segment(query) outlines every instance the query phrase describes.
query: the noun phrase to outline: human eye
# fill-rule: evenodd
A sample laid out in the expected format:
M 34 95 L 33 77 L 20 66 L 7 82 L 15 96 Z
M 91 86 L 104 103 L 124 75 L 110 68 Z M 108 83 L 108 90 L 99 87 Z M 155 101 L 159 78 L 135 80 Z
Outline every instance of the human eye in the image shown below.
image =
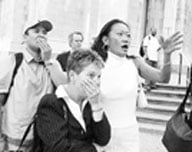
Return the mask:
M 47 35 L 47 31 L 45 30 L 44 30 L 41 32 L 45 35 Z
M 126 36 L 129 38 L 131 38 L 131 34 L 130 33 L 126 33 Z
M 100 78 L 101 80 L 101 75 L 100 74 L 97 76 L 99 80 Z
M 36 27 L 33 31 L 35 32 L 33 33 L 39 33 L 39 29 L 37 28 Z
M 118 37 L 119 36 L 123 36 L 123 33 L 121 32 L 117 32 Z
M 88 76 L 90 79 L 94 79 L 95 78 L 95 74 L 93 73 L 89 73 Z

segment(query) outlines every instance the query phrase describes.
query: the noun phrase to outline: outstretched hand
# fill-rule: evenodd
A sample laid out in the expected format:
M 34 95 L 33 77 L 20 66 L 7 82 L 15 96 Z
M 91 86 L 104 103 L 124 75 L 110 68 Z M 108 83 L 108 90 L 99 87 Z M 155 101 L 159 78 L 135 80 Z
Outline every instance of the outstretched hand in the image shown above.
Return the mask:
M 165 54 L 168 54 L 169 55 L 175 51 L 179 50 L 181 49 L 181 45 L 183 42 L 183 34 L 182 36 L 181 32 L 177 32 L 171 36 L 162 43 L 162 47 L 164 50 Z

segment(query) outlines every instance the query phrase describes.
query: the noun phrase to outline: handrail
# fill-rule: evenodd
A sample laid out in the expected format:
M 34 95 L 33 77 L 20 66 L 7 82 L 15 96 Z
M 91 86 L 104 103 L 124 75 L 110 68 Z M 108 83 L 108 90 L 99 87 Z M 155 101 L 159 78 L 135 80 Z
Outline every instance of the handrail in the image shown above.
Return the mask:
M 190 65 L 189 78 L 189 85 L 192 81 L 192 64 Z
M 189 85 L 191 77 L 190 75 L 191 67 L 191 63 L 190 62 L 183 52 L 182 51 L 178 53 L 182 55 L 182 61 L 186 61 L 185 62 L 187 66 L 187 70 L 186 79 L 186 85 Z
M 183 58 L 182 53 L 179 53 L 180 60 L 179 65 L 179 71 L 178 76 L 179 74 L 178 80 L 178 84 L 181 84 L 181 80 L 182 68 Z
M 189 83 L 190 77 L 190 67 L 188 65 L 187 69 L 186 80 L 186 85 L 188 86 L 190 82 Z

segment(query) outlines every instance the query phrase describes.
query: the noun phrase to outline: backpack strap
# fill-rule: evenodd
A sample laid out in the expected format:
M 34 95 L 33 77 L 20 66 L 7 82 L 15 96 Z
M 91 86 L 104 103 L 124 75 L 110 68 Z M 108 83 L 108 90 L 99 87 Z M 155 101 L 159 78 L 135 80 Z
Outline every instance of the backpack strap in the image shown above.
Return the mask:
M 35 124 L 36 126 L 36 120 L 38 119 L 38 115 L 36 112 L 32 120 L 28 126 L 27 127 L 21 140 L 17 150 L 16 152 L 20 152 L 21 150 L 22 145 L 23 147 L 23 143 L 24 143 L 26 138 L 29 133 L 29 130 L 30 132 L 32 126 L 34 125 L 34 128 L 35 129 L 36 129 L 35 126 L 36 128 Z M 37 132 L 34 130 L 34 142 L 32 148 L 32 152 L 36 151 L 36 148 L 38 149 L 38 148 L 42 149 L 42 145 L 38 145 L 40 141 L 39 140 L 42 140 L 38 137 L 38 135 Z M 67 114 L 68 116 L 67 112 L 68 110 L 67 111 L 67 106 L 65 102 L 62 98 L 58 98 L 58 102 L 59 101 L 64 103 L 62 107 L 64 112 L 64 119 L 68 120 L 67 121 L 68 129 L 69 127 L 68 118 Z M 70 136 L 68 131 L 68 137 L 70 140 Z M 37 146 L 41 146 L 40 147 L 35 147 Z M 35 139 L 37 136 L 38 138 L 36 139 Z M 36 142 L 35 140 L 36 140 L 37 140 Z M 71 145 L 71 142 L 70 143 Z
M 13 85 L 14 79 L 18 70 L 18 69 L 20 66 L 22 62 L 23 58 L 23 55 L 20 51 L 20 53 L 16 53 L 15 56 L 16 63 L 15 66 L 13 73 L 13 74 L 10 86 L 9 87 L 9 92 L 10 90 Z
M 21 147 L 22 147 L 25 140 L 28 134 L 31 129 L 32 125 L 34 124 L 37 117 L 37 115 L 36 113 L 33 119 L 27 127 L 27 129 L 25 131 L 20 143 L 18 148 L 16 152 L 20 152 Z
M 21 53 L 16 53 L 15 56 L 15 60 L 16 62 L 13 73 L 11 80 L 11 82 L 7 93 L 2 94 L 2 98 L 1 103 L 3 105 L 5 105 L 6 102 L 10 92 L 11 88 L 13 85 L 15 76 L 18 70 L 18 69 L 22 62 L 23 58 L 23 54 Z

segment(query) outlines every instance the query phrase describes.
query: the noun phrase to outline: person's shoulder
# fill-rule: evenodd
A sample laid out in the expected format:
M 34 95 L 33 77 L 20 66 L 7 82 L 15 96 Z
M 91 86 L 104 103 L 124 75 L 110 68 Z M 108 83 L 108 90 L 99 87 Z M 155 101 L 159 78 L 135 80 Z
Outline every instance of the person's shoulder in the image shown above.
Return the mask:
M 58 53 L 57 59 L 60 58 L 69 56 L 70 52 L 71 51 L 65 51 L 67 52 L 63 52 L 59 54 Z
M 150 40 L 149 36 L 150 38 L 150 35 L 148 35 L 144 37 L 143 41 L 143 45 L 146 45 Z
M 159 41 L 157 37 L 154 37 L 155 41 L 159 44 Z
M 68 52 L 64 52 L 58 55 L 56 59 L 57 59 L 57 60 L 61 66 L 63 71 L 66 71 L 66 67 L 68 58 L 70 54 L 69 50 Z
M 70 51 L 67 51 L 60 53 L 60 55 L 66 55 L 70 54 Z
M 0 64 L 1 74 L 3 71 L 3 73 L 7 71 L 7 72 L 14 69 L 14 67 L 16 63 L 16 58 L 14 54 L 6 54 L 2 53 L 4 54 L 0 54 Z
M 139 62 L 143 62 L 144 60 L 144 58 L 138 55 L 135 55 L 133 59 L 133 61 Z
M 145 62 L 143 58 L 140 56 L 136 56 L 136 54 L 133 58 L 132 57 L 133 61 L 135 64 L 138 69 L 142 63 L 143 64 Z
M 126 58 L 129 59 L 133 59 L 133 60 L 137 58 L 137 56 L 135 55 L 126 55 Z
M 6 53 L 0 53 L 0 61 L 3 62 L 1 61 L 6 62 L 14 61 L 15 59 L 15 55 L 13 52 L 12 54 Z
M 144 38 L 144 40 L 148 40 L 150 36 L 151 35 L 146 35 Z
M 53 94 L 47 94 L 43 96 L 39 104 L 39 107 L 46 105 L 52 105 L 56 102 L 57 98 L 55 94 L 51 93 Z
M 55 94 L 47 94 L 43 96 L 38 106 L 37 110 L 37 114 L 39 114 L 43 111 L 47 111 L 47 113 L 48 115 L 53 112 L 57 112 L 61 113 L 63 109 L 63 108 L 68 109 L 65 107 L 67 107 L 64 100 L 62 98 L 58 98 Z

